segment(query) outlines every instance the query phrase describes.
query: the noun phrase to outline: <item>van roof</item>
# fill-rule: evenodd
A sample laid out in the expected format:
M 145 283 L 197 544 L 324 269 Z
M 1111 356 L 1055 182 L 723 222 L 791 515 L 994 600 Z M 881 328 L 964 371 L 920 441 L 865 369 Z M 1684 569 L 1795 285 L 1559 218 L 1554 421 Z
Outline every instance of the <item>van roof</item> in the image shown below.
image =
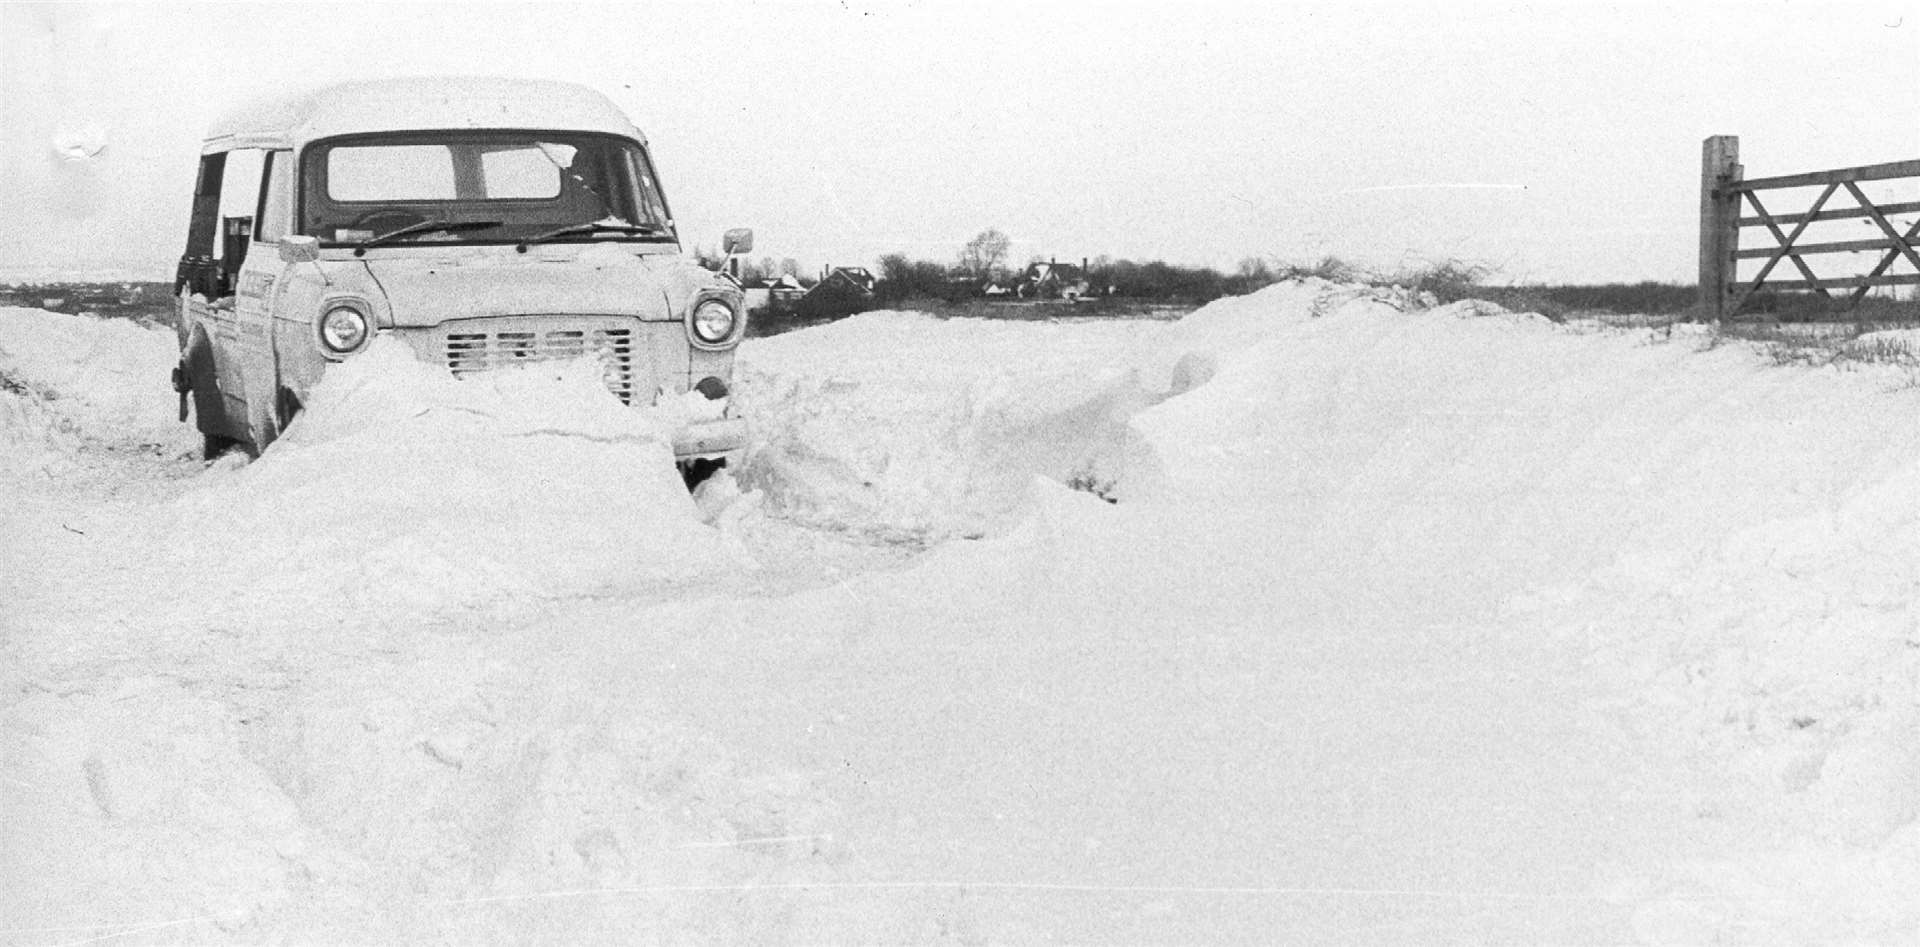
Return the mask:
M 349 81 L 302 92 L 261 99 L 233 111 L 212 125 L 204 139 L 203 154 L 242 148 L 297 148 L 317 139 L 346 134 L 431 129 L 528 129 L 594 131 L 645 140 L 627 117 L 605 95 L 584 86 L 559 81 L 477 77 L 416 77 Z

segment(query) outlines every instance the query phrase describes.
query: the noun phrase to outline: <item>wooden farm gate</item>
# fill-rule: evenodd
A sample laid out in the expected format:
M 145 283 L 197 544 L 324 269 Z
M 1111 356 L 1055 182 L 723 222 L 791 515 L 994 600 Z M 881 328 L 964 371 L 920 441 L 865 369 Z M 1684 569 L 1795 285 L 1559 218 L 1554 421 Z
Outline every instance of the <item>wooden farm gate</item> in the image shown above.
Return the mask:
M 1920 177 L 1920 160 L 1744 180 L 1736 136 L 1712 136 L 1703 142 L 1699 290 L 1702 309 L 1715 320 L 1734 316 L 1762 285 L 1781 290 L 1810 290 L 1824 300 L 1853 308 L 1876 286 L 1920 285 L 1919 218 L 1902 232 L 1888 217 L 1920 211 L 1920 202 L 1874 204 L 1858 183 Z M 1824 278 L 1817 276 L 1804 258 L 1813 255 L 1881 250 L 1879 261 L 1867 274 Z M 1872 239 L 1797 243 L 1812 222 L 1864 217 L 1881 232 Z M 1771 214 L 1760 199 L 1760 191 L 1811 187 L 1823 188 L 1804 212 Z M 1745 228 L 1766 228 L 1775 245 L 1741 250 L 1740 233 Z M 1736 274 L 1740 260 L 1765 260 L 1759 270 L 1745 280 Z M 1769 279 L 1783 259 L 1798 271 L 1800 279 Z M 1843 189 L 1856 206 L 1826 209 L 1827 202 Z M 1903 258 L 1915 272 L 1890 274 L 1886 271 Z M 1844 301 L 1836 300 L 1831 290 L 1850 290 Z

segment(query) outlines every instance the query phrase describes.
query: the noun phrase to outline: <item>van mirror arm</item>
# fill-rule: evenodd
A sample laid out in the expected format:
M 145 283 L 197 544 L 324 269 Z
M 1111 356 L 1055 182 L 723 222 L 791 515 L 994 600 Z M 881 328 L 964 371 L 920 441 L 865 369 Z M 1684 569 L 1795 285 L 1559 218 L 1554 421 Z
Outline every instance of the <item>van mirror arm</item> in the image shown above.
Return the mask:
M 313 263 L 324 285 L 331 287 L 331 282 L 324 268 L 319 263 L 320 257 L 318 239 L 311 235 L 291 234 L 280 238 L 278 242 L 278 251 L 280 259 L 288 264 Z

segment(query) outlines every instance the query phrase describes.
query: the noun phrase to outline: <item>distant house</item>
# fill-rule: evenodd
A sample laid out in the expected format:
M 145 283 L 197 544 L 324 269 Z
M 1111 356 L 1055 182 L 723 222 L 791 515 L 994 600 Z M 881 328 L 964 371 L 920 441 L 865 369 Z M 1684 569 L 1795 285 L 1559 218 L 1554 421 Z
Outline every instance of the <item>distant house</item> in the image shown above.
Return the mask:
M 764 313 L 770 310 L 770 293 L 766 280 L 756 277 L 740 279 L 740 284 L 744 295 L 743 303 L 748 313 L 753 314 Z
M 874 290 L 878 279 L 868 270 L 862 267 L 833 267 L 822 280 L 822 284 L 842 282 L 855 291 L 871 295 Z
M 794 311 L 803 317 L 818 317 L 847 315 L 871 308 L 877 279 L 870 271 L 861 267 L 832 267 L 827 270 L 819 282 L 796 301 Z
M 790 311 L 806 293 L 806 288 L 793 274 L 788 273 L 770 281 L 765 285 L 769 295 L 769 306 L 776 311 Z
M 773 278 L 756 273 L 740 282 L 745 295 L 745 304 L 749 312 L 770 314 L 791 313 L 808 288 L 794 274 L 786 273 Z
M 1090 294 L 1090 283 L 1085 272 L 1085 267 L 1051 261 L 1030 263 L 1016 287 L 1016 295 L 1026 299 L 1063 299 L 1071 302 Z

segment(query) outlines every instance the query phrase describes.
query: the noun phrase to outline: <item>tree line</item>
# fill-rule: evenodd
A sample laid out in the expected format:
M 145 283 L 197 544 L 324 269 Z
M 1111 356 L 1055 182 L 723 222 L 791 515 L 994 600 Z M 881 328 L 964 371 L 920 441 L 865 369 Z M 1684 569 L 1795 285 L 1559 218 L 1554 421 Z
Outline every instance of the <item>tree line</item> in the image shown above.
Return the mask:
M 1031 279 L 1037 264 L 1055 264 L 1051 259 L 1035 255 L 1019 270 L 1009 266 L 1010 237 L 996 229 L 988 229 L 966 243 L 952 263 L 913 258 L 904 253 L 889 253 L 879 259 L 876 300 L 888 304 L 915 298 L 932 298 L 953 302 L 1005 292 L 1016 295 L 1022 281 Z M 1263 259 L 1248 258 L 1231 274 L 1210 267 L 1114 258 L 1103 255 L 1086 260 L 1058 260 L 1058 268 L 1074 280 L 1084 280 L 1088 297 L 1117 297 L 1147 301 L 1202 303 L 1224 296 L 1248 293 L 1286 276 Z
M 1665 314 L 1684 311 L 1695 298 L 1694 286 L 1645 281 L 1633 284 L 1556 285 L 1490 285 L 1490 268 L 1453 259 L 1383 274 L 1332 256 L 1306 264 L 1261 257 L 1244 257 L 1230 273 L 1210 267 L 1101 257 L 1058 261 L 1058 268 L 1085 282 L 1083 299 L 1104 298 L 1197 305 L 1225 296 L 1247 294 L 1278 281 L 1311 277 L 1342 283 L 1400 286 L 1445 302 L 1468 298 L 1487 299 L 1517 310 L 1541 312 L 1555 319 L 1578 310 Z M 914 299 L 955 303 L 997 295 L 1018 298 L 1034 298 L 1013 291 L 1034 271 L 1035 264 L 1054 264 L 1052 259 L 1033 255 L 1024 266 L 1014 267 L 1009 258 L 1012 241 L 1005 233 L 991 227 L 963 245 L 950 261 L 919 259 L 897 251 L 879 257 L 871 305 L 893 307 Z M 746 278 L 799 273 L 793 260 L 765 258 L 744 268 Z M 719 267 L 718 251 L 696 250 L 709 266 Z M 803 286 L 815 281 L 800 275 Z

